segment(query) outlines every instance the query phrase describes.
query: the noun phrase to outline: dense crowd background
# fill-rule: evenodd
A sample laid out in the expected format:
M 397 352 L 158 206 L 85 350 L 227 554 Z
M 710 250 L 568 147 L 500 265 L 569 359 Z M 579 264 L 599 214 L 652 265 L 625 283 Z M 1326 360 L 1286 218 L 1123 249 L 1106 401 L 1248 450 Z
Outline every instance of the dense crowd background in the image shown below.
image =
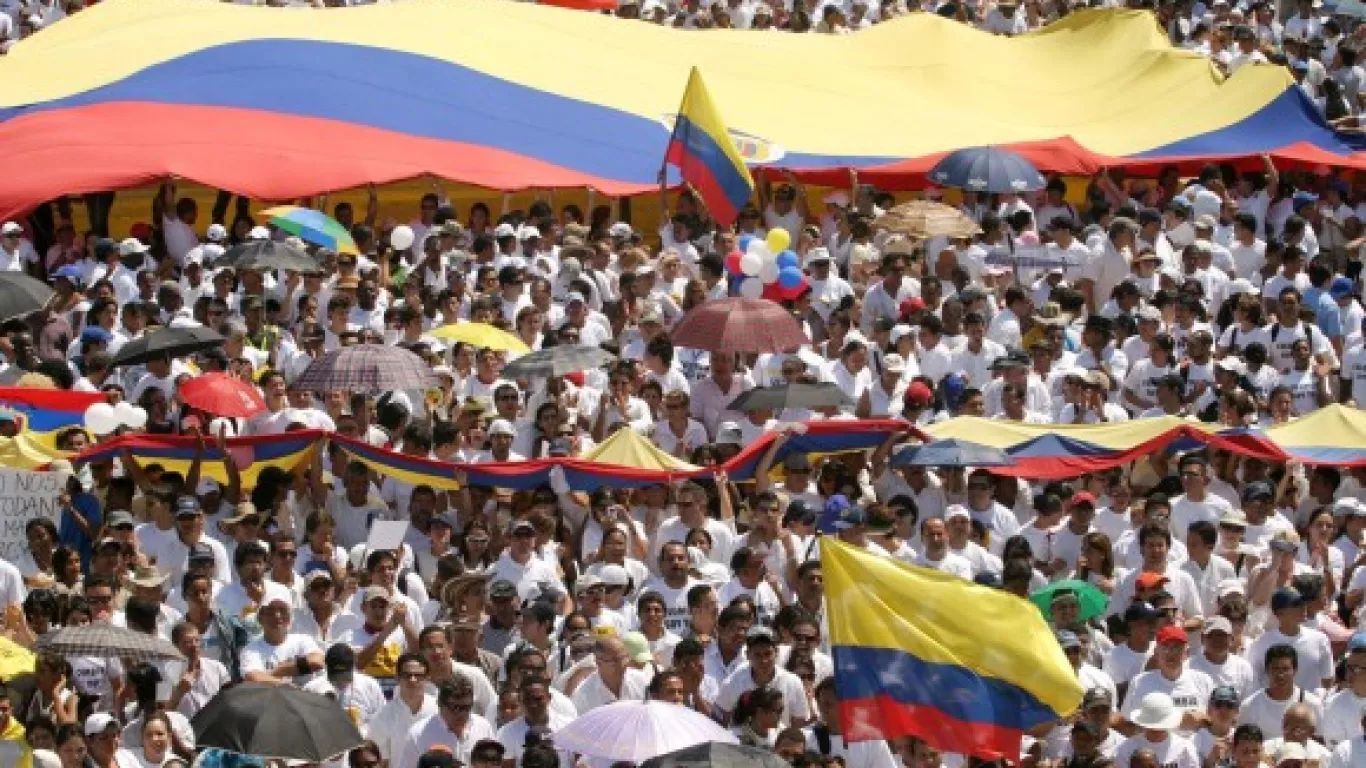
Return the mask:
M 1360 177 L 1281 173 L 1268 158 L 1256 173 L 1209 165 L 1196 177 L 1054 179 L 1040 193 L 952 197 L 982 230 L 975 238 L 911 240 L 874 224 L 895 199 L 866 185 L 819 196 L 796 182 L 763 185 L 734 228 L 718 228 L 691 193 L 669 196 L 661 229 L 643 233 L 605 207 L 454 208 L 437 185 L 409 215 L 414 245 L 395 250 L 388 239 L 398 223 L 344 203 L 327 208 L 354 236 L 360 256 L 309 247 L 323 267 L 306 273 L 219 268 L 224 249 L 255 239 L 287 239 L 251 217 L 249 202 L 223 194 L 211 211 L 165 184 L 146 223 L 110 233 L 107 195 L 87 199 L 93 225 L 78 232 L 64 200 L 0 227 L 0 267 L 49 279 L 57 294 L 45 310 L 0 325 L 0 383 L 99 392 L 146 409 L 146 433 L 194 435 L 202 443 L 318 427 L 408 455 L 471 463 L 582 455 L 619 429 L 633 429 L 670 455 L 714 466 L 766 433 L 779 433 L 752 482 L 734 483 L 721 471 L 699 482 L 574 494 L 559 476 L 531 493 L 476 486 L 449 493 L 378 475 L 334 445 L 305 467 L 264 470 L 253 487 L 184 475 L 128 455 L 79 466 L 56 462 L 65 481 L 60 522 L 30 521 L 24 557 L 0 567 L 7 636 L 27 646 L 55 627 L 110 622 L 171 640 L 189 662 L 134 666 L 98 657 L 40 655 L 33 684 L 0 689 L 0 765 L 118 768 L 188 764 L 196 755 L 188 718 L 234 680 L 296 685 L 337 698 L 370 741 L 333 762 L 357 768 L 572 766 L 577 756 L 555 749 L 554 732 L 607 703 L 647 697 L 688 706 L 798 767 L 943 768 L 983 764 L 912 739 L 846 744 L 835 699 L 818 536 L 1026 596 L 1068 578 L 1089 588 L 1055 590 L 1047 615 L 1088 693 L 1076 715 L 1032 734 L 1016 764 L 1075 768 L 1352 767 L 1366 765 L 1366 634 L 1359 630 L 1366 586 L 1366 470 L 1282 465 L 1215 450 L 1155 454 L 1127 467 L 1056 482 L 1031 482 L 974 471 L 889 466 L 898 435 L 874 452 L 774 460 L 802 420 L 886 417 L 919 426 L 963 415 L 1030 423 L 1091 424 L 1170 416 L 1240 427 L 1283 424 L 1335 402 L 1359 408 L 1366 376 L 1361 273 L 1366 186 Z M 1154 10 L 1173 38 L 1231 71 L 1258 61 L 1288 66 L 1330 121 L 1352 122 L 1365 79 L 1355 60 L 1359 27 L 1306 1 L 1278 21 L 1269 5 L 1234 5 L 1169 3 Z M 739 237 L 786 229 L 810 288 L 785 304 L 812 342 L 779 354 L 730 356 L 674 346 L 668 332 L 685 313 L 731 292 L 725 261 Z M 677 7 L 627 1 L 617 13 L 680 26 L 846 32 L 907 11 L 895 3 L 781 7 L 745 2 Z M 402 346 L 424 357 L 443 382 L 428 392 L 305 392 L 292 385 L 320 353 L 363 342 Z M 488 322 L 535 348 L 597 346 L 620 358 L 610 368 L 539 380 L 504 379 L 507 353 L 432 338 L 431 329 L 454 322 Z M 177 398 L 186 377 L 218 370 L 259 387 L 268 412 L 250 419 L 216 419 Z M 218 329 L 228 343 L 193 357 L 113 366 L 119 348 L 157 327 Z M 844 408 L 731 411 L 742 392 L 791 382 L 832 382 L 849 397 Z M 1031 3 L 927 8 L 1003 34 L 1023 33 L 1067 12 L 1067 5 Z M 0 40 L 15 41 L 82 5 L 0 0 Z M 412 523 L 399 549 L 369 551 L 367 529 L 378 519 Z M 1028 251 L 1060 266 L 1003 268 L 997 256 Z M 70 428 L 57 446 L 79 452 L 92 436 Z M 1107 607 L 1084 612 L 1094 590 Z M 0 435 L 23 427 L 4 414 Z

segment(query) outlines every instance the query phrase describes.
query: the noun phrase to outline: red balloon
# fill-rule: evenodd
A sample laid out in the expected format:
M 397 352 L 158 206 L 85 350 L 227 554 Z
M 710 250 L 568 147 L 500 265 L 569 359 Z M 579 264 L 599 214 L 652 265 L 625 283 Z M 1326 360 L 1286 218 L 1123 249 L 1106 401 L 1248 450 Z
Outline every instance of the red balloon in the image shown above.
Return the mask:
M 737 249 L 728 254 L 725 261 L 725 266 L 728 272 L 734 276 L 740 276 L 743 274 L 740 267 L 740 261 L 743 254 Z
M 779 302 L 783 299 L 782 290 L 780 285 L 777 281 L 764 285 L 762 298 L 775 302 Z
M 774 285 L 779 285 L 779 290 L 781 297 L 786 300 L 793 300 L 800 296 L 802 292 L 806 290 L 809 284 L 809 280 L 804 276 L 802 280 L 798 285 L 791 289 L 784 289 L 779 284 L 775 283 Z

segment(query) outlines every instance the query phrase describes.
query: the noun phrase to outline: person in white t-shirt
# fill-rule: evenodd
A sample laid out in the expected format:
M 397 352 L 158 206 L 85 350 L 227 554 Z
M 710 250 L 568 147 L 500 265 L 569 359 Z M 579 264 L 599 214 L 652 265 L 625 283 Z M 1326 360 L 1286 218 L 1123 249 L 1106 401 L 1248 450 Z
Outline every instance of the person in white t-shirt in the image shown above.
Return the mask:
M 262 636 L 248 643 L 241 652 L 241 667 L 244 681 L 277 684 L 293 683 L 302 686 L 324 668 L 324 653 L 315 641 L 305 635 L 290 633 L 291 602 L 284 593 L 272 593 L 266 598 L 267 602 L 260 608 L 258 616 L 262 629 Z
M 1160 694 L 1177 710 L 1178 716 L 1171 729 L 1193 734 L 1205 717 L 1209 698 L 1215 686 L 1208 674 L 1192 669 L 1187 663 L 1188 644 L 1185 630 L 1177 625 L 1167 625 L 1157 632 L 1155 652 L 1156 667 L 1141 674 L 1134 679 L 1126 693 L 1121 711 L 1128 714 L 1148 707 L 1151 695 Z M 1135 722 L 1140 727 L 1146 726 Z
M 1156 759 L 1156 765 L 1166 768 L 1199 768 L 1201 763 L 1193 743 L 1189 739 L 1174 732 L 1189 713 L 1183 713 L 1182 709 L 1175 705 L 1171 697 L 1158 690 L 1145 694 L 1136 708 L 1125 710 L 1125 718 L 1142 730 L 1122 743 L 1116 751 L 1114 764 L 1118 766 L 1136 765 L 1130 761 L 1136 752 L 1147 749 Z

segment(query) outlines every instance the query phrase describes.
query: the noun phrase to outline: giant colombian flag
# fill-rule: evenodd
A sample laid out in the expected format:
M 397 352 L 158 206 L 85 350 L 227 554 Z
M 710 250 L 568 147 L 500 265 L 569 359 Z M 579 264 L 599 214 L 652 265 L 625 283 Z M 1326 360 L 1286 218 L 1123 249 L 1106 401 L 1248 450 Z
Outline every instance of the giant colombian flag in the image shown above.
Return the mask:
M 837 693 L 844 737 L 851 742 L 913 735 L 941 750 L 992 759 L 1018 760 L 1023 735 L 1029 729 L 1066 718 L 1080 703 L 1083 691 L 1076 675 L 1038 610 L 1030 603 L 1008 593 L 968 582 L 958 577 L 868 554 L 828 536 L 822 540 L 821 549 Z
M 706 66 L 708 90 L 740 156 L 752 169 L 781 168 L 803 175 L 833 172 L 843 185 L 851 168 L 875 183 L 924 168 L 936 154 L 968 146 L 1019 147 L 1047 171 L 1095 167 L 1094 152 L 1108 165 L 1194 162 L 1209 156 L 1252 161 L 1267 151 L 1281 164 L 1356 164 L 1351 148 L 1332 132 L 1283 67 L 1248 65 L 1226 80 L 1201 55 L 1173 48 L 1150 13 L 1131 10 L 1081 10 L 1036 33 L 1015 38 L 994 36 L 933 14 L 912 14 L 851 35 L 804 35 L 726 30 L 685 30 L 532 4 L 453 0 L 294 10 L 188 0 L 116 0 L 82 11 L 18 44 L 0 60 L 0 149 L 7 166 L 0 178 L 0 218 L 64 194 L 123 188 L 178 176 L 261 199 L 278 200 L 427 175 L 499 189 L 589 187 L 614 195 L 652 191 L 677 117 L 681 85 L 697 63 Z

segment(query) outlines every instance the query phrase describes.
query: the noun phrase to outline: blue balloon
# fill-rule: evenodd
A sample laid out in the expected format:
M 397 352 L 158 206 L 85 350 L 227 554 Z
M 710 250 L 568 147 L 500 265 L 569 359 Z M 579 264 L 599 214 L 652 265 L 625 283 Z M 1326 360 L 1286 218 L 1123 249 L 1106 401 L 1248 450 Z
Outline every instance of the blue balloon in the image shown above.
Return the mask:
M 787 267 L 780 270 L 778 281 L 781 287 L 791 290 L 800 286 L 803 279 L 803 275 L 801 271 L 794 267 Z
M 737 242 L 738 248 L 741 253 L 747 253 L 751 242 L 756 238 L 752 235 L 743 235 L 738 238 Z
M 784 250 L 775 259 L 777 265 L 780 269 L 793 268 L 800 269 L 799 257 L 792 250 Z

